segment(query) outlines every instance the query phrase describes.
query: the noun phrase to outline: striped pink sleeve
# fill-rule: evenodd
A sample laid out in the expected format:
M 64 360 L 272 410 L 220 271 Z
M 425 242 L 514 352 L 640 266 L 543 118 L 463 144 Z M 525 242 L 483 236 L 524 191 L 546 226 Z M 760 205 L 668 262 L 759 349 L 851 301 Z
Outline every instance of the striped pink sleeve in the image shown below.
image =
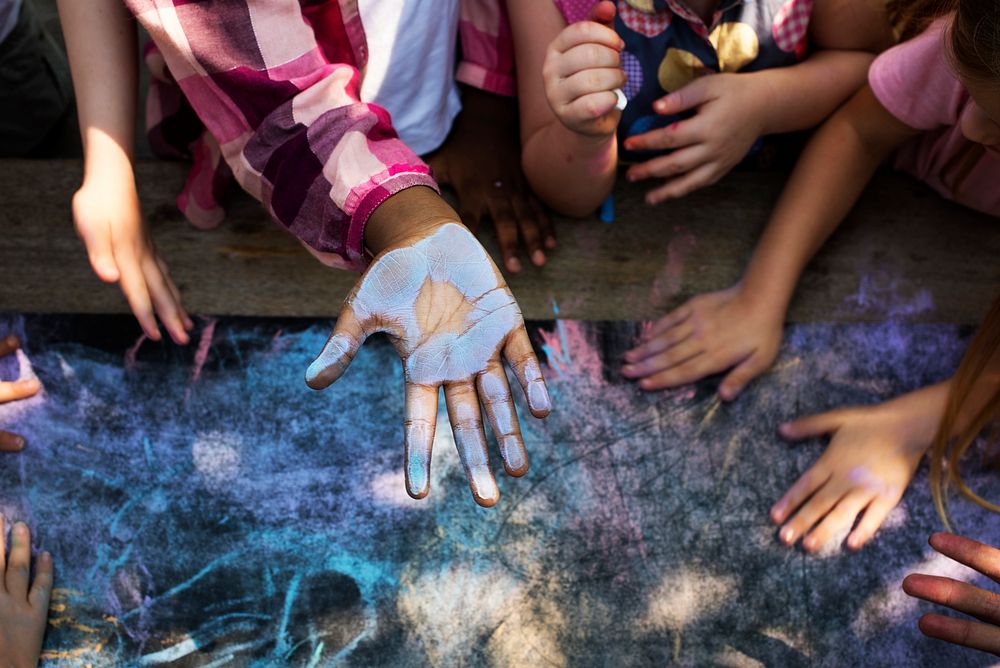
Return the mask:
M 462 57 L 456 72 L 456 80 L 491 93 L 509 96 L 515 95 L 514 60 L 513 43 L 505 0 L 460 0 L 460 14 L 459 33 Z
M 405 188 L 421 185 L 437 188 L 428 168 L 398 137 L 384 108 L 359 101 L 360 67 L 364 65 L 364 39 L 354 1 L 328 0 L 303 6 L 296 0 L 248 0 L 211 6 L 182 0 L 124 0 L 155 41 L 173 77 L 217 145 L 218 152 L 242 188 L 263 203 L 273 218 L 318 254 L 339 256 L 338 267 L 364 268 L 364 227 L 370 215 L 385 199 Z

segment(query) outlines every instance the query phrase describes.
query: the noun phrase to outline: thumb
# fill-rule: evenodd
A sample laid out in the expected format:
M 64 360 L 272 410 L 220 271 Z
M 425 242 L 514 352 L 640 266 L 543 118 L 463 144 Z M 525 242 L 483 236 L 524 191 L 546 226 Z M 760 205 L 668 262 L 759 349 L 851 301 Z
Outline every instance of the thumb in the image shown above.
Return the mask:
M 604 25 L 608 27 L 613 27 L 613 23 L 616 12 L 615 3 L 608 0 L 602 0 L 594 5 L 587 19 Z
M 713 75 L 706 75 L 695 79 L 681 88 L 654 102 L 653 107 L 655 112 L 662 115 L 675 115 L 698 107 L 715 97 L 714 90 L 715 83 Z
M 797 441 L 820 436 L 836 431 L 844 423 L 844 416 L 842 410 L 833 411 L 797 419 L 779 426 L 779 432 L 782 437 L 792 441 Z
M 758 353 L 754 353 L 729 372 L 720 385 L 718 391 L 721 398 L 727 402 L 735 400 L 748 383 L 762 373 L 770 365 L 762 360 L 763 356 Z
M 306 385 L 315 390 L 322 390 L 338 380 L 350 365 L 367 336 L 361 324 L 357 319 L 350 304 L 346 304 L 341 311 L 331 335 L 320 354 L 307 369 L 305 375 Z

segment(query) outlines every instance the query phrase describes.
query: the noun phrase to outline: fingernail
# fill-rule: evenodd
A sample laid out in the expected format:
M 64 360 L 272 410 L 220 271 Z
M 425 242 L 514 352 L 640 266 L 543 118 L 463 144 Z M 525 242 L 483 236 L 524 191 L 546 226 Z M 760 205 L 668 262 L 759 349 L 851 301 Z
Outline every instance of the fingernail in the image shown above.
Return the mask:
M 808 536 L 805 540 L 804 538 L 802 545 L 805 550 L 809 552 L 813 552 L 816 549 L 818 540 L 812 536 Z
M 508 270 L 514 272 L 518 272 L 522 270 L 522 266 L 517 257 L 512 257 L 507 260 L 507 264 Z
M 789 545 L 794 542 L 795 535 L 794 530 L 790 527 L 785 527 L 780 531 L 779 536 L 780 539 L 784 544 Z
M 771 512 L 772 516 L 775 520 L 780 522 L 784 517 L 786 509 L 787 502 L 781 501 L 772 508 Z
M 626 177 L 629 182 L 634 182 L 638 179 L 637 178 L 634 174 L 631 173 L 627 173 Z
M 505 469 L 510 475 L 517 476 L 524 475 L 528 469 L 528 461 L 524 455 L 517 438 L 512 436 L 500 440 L 501 452 L 504 458 Z
M 541 250 L 537 250 L 532 253 L 532 261 L 536 266 L 540 266 L 544 264 L 546 259 L 545 254 Z
M 15 535 L 19 538 L 23 538 L 27 534 L 28 530 L 27 526 L 22 522 L 17 522 L 14 527 L 14 531 Z
M 52 561 L 52 556 L 48 551 L 44 551 L 39 555 L 39 559 L 43 562 L 47 563 Z
M 16 382 L 16 388 L 19 390 L 28 391 L 34 389 L 40 389 L 40 382 L 36 379 L 27 379 Z
M 635 366 L 630 364 L 625 364 L 621 370 L 623 374 L 628 375 L 635 373 Z
M 785 423 L 778 426 L 778 430 L 780 435 L 784 436 L 788 436 L 790 432 L 790 423 Z
M 556 248 L 557 244 L 557 240 L 552 236 L 546 238 L 545 244 L 548 249 L 552 249 Z

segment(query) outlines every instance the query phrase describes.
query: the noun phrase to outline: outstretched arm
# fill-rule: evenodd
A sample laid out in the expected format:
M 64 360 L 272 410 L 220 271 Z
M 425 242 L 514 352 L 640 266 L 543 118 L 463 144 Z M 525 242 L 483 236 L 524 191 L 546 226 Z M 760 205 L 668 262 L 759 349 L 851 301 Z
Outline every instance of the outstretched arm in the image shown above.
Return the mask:
M 777 356 L 785 314 L 803 268 L 856 203 L 873 173 L 891 151 L 917 132 L 899 122 L 877 100 L 867 85 L 819 130 L 805 150 L 786 187 L 740 283 L 725 291 L 698 296 L 664 317 L 654 327 L 648 340 L 627 354 L 624 374 L 641 380 L 643 389 L 658 389 L 686 384 L 711 374 L 733 369 L 719 387 L 720 396 L 728 401 L 736 397 L 749 381 L 766 370 Z
M 84 180 L 73 199 L 73 216 L 77 230 L 84 242 L 94 271 L 105 282 L 118 282 L 134 314 L 150 339 L 159 340 L 160 334 L 154 314 L 158 315 L 172 337 L 177 343 L 186 343 L 193 324 L 182 307 L 180 296 L 142 221 L 132 168 L 137 94 L 137 42 L 135 25 L 120 0 L 95 0 L 83 3 L 72 0 L 59 0 L 58 7 L 67 46 L 76 95 L 84 153 Z

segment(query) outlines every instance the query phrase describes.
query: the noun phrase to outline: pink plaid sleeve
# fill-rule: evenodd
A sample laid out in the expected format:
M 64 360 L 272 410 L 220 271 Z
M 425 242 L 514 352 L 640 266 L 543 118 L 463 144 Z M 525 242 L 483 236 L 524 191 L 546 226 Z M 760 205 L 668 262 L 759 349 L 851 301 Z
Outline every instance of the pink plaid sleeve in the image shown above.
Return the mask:
M 460 0 L 460 14 L 459 31 L 462 59 L 457 68 L 456 79 L 461 82 L 489 92 L 507 96 L 515 95 L 514 61 L 513 42 L 507 13 L 505 0 Z
M 361 103 L 359 66 L 364 66 L 365 46 L 356 3 L 346 0 L 266 0 L 207 4 L 176 0 L 124 0 L 157 45 L 169 72 L 212 137 L 191 147 L 204 170 L 213 170 L 222 159 L 242 188 L 262 202 L 273 218 L 319 256 L 339 256 L 338 267 L 362 268 L 366 263 L 363 245 L 364 227 L 370 215 L 385 199 L 405 188 L 421 185 L 437 188 L 428 167 L 397 137 L 387 112 L 377 105 Z

